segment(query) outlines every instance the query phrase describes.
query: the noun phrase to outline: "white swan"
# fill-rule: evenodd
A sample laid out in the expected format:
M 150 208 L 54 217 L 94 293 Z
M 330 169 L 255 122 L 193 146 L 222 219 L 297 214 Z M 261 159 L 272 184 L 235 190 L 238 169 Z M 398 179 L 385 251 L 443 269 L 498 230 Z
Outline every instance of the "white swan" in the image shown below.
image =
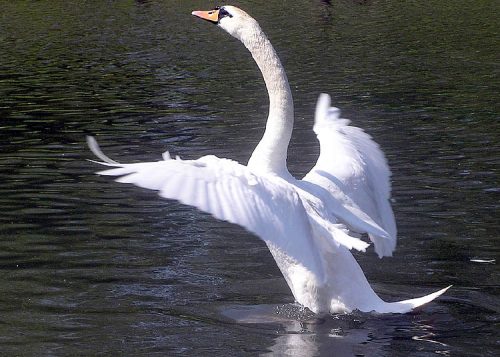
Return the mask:
M 162 197 L 175 199 L 209 213 L 216 217 L 242 226 L 259 237 L 266 243 L 297 302 L 316 313 L 347 312 L 352 310 L 403 313 L 430 301 L 445 292 L 447 288 L 420 298 L 390 303 L 382 301 L 372 289 L 349 249 L 365 250 L 368 244 L 358 238 L 359 233 L 367 233 L 372 241 L 379 256 L 391 255 L 395 247 L 396 233 L 394 218 L 388 199 L 390 195 L 389 172 L 384 156 L 375 142 L 360 129 L 348 125 L 350 121 L 339 118 L 339 110 L 330 107 L 330 97 L 325 94 L 320 95 L 316 109 L 314 130 L 320 142 L 320 156 L 314 168 L 301 181 L 292 177 L 286 167 L 287 150 L 293 127 L 293 100 L 285 72 L 271 44 L 255 20 L 243 11 L 233 6 L 225 6 L 209 11 L 193 11 L 193 15 L 214 23 L 242 42 L 252 55 L 262 73 L 269 94 L 270 106 L 265 132 L 246 166 L 231 160 L 208 155 L 196 160 L 172 159 L 167 151 L 161 161 L 130 164 L 121 164 L 110 159 L 103 154 L 92 137 L 88 138 L 89 148 L 102 160 L 101 164 L 114 168 L 98 173 L 103 175 L 120 176 L 116 181 L 159 191 Z

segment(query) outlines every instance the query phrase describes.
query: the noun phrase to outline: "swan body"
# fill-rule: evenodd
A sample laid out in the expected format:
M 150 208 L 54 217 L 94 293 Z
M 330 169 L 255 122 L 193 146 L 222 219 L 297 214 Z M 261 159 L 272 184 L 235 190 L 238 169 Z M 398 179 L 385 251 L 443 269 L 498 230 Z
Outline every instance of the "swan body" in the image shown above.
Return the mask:
M 390 303 L 385 302 L 373 291 L 350 250 L 365 251 L 369 245 L 358 237 L 363 233 L 368 234 L 379 257 L 391 255 L 396 245 L 396 227 L 390 203 L 390 172 L 383 154 L 371 137 L 358 128 L 349 125 L 349 121 L 340 118 L 338 109 L 331 107 L 329 95 L 321 94 L 316 107 L 314 130 L 320 143 L 320 155 L 314 168 L 301 180 L 295 179 L 288 171 L 286 164 L 287 150 L 293 127 L 293 100 L 285 72 L 274 49 L 256 21 L 242 10 L 232 6 L 226 6 L 210 11 L 194 11 L 193 15 L 214 23 L 242 42 L 252 55 L 262 74 L 268 91 L 270 104 L 265 133 L 252 154 L 247 165 L 210 155 L 194 160 L 172 159 L 167 151 L 161 161 L 121 164 L 112 160 L 103 154 L 94 138 L 88 137 L 89 147 L 108 169 L 98 174 L 120 177 L 115 181 L 158 191 L 161 197 L 177 200 L 211 214 L 217 218 L 242 226 L 265 242 L 290 288 L 297 302 L 317 313 L 360 311 L 386 313 L 404 313 L 430 301 L 445 292 L 446 288 L 420 298 Z

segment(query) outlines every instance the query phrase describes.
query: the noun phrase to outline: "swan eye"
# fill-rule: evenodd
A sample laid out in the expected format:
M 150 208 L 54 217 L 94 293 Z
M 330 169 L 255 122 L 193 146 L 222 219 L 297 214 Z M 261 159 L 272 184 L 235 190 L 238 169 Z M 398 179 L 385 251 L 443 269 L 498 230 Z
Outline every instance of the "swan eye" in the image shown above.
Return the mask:
M 219 8 L 218 22 L 219 21 L 223 18 L 227 16 L 231 18 L 234 17 L 223 7 Z

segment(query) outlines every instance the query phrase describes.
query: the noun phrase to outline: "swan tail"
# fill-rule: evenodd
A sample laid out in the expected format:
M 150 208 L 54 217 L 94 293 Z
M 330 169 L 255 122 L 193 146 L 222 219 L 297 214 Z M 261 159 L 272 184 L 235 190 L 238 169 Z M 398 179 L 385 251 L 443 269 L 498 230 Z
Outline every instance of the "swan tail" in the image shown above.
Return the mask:
M 328 278 L 327 287 L 330 300 L 330 313 L 349 312 L 356 310 L 368 313 L 406 313 L 412 310 L 432 301 L 447 291 L 451 286 L 421 297 L 395 302 L 386 302 L 380 298 L 370 285 L 357 261 L 350 252 L 350 251 L 341 246 L 336 250 L 330 249 L 326 246 L 326 251 L 331 251 L 331 255 L 327 255 L 328 263 L 326 271 Z M 321 242 L 329 242 L 333 244 L 331 240 L 324 240 Z
M 411 311 L 419 307 L 432 301 L 446 292 L 446 291 L 453 286 L 452 285 L 427 295 L 421 297 L 400 301 L 398 302 L 386 303 L 379 307 L 372 310 L 379 313 L 406 313 Z

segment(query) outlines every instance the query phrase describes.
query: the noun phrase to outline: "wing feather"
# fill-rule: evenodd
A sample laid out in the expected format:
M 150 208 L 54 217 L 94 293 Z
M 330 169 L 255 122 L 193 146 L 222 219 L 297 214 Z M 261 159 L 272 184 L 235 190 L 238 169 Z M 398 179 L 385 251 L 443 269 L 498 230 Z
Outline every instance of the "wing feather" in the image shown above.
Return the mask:
M 206 156 L 196 160 L 171 159 L 166 155 L 167 160 L 130 164 L 121 164 L 107 158 L 99 149 L 100 158 L 104 161 L 102 164 L 113 167 L 98 173 L 102 175 L 119 176 L 116 181 L 158 191 L 161 197 L 178 200 L 185 204 L 193 206 L 218 218 L 242 226 L 263 240 L 274 249 L 278 249 L 316 275 L 319 280 L 325 280 L 322 262 L 314 242 L 313 232 L 306 211 L 294 186 L 275 176 L 256 175 L 246 167 L 233 161 L 212 156 Z M 92 148 L 99 148 L 94 140 Z
M 396 227 L 393 213 L 389 201 L 391 188 L 390 183 L 390 171 L 383 153 L 371 137 L 361 129 L 349 125 L 350 121 L 345 119 L 340 119 L 338 109 L 330 107 L 330 97 L 326 94 L 320 94 L 316 108 L 314 129 L 320 143 L 320 155 L 316 164 L 303 180 L 315 184 L 327 190 L 347 211 L 340 209 L 335 213 L 353 230 L 362 233 L 367 233 L 375 245 L 375 250 L 379 256 L 391 255 L 396 246 Z M 380 230 L 372 229 L 374 223 L 388 234 L 380 234 Z

